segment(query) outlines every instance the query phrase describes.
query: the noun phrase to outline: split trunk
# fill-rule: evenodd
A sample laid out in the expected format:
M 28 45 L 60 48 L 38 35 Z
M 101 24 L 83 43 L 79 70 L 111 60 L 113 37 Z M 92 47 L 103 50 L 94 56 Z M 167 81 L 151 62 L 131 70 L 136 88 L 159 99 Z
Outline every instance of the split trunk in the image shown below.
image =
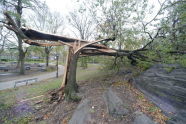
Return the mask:
M 68 100 L 78 100 L 78 96 L 77 98 L 76 94 L 78 91 L 78 86 L 76 82 L 76 73 L 77 65 L 78 57 L 79 53 L 76 53 L 74 54 L 73 48 L 69 48 L 69 50 L 66 64 L 66 68 L 64 76 L 63 82 L 61 87 L 65 87 L 64 91 L 65 95 L 65 98 Z

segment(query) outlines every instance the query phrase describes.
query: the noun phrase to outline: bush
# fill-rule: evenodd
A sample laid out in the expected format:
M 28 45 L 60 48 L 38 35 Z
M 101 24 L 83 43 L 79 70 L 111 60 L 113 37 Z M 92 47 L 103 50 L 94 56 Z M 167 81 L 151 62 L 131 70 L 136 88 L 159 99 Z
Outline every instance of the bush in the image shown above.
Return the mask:
M 186 67 L 186 55 L 180 56 L 180 59 L 178 61 L 178 63 L 182 65 L 184 67 Z
M 50 66 L 45 69 L 49 72 L 56 70 L 56 66 Z
M 152 62 L 140 61 L 139 60 L 137 66 L 140 70 L 144 71 L 150 68 L 153 64 Z
M 119 71 L 121 67 L 122 68 L 125 66 L 130 66 L 130 62 L 128 58 L 126 57 L 121 57 L 123 58 L 119 57 L 117 59 L 114 57 L 104 57 L 103 61 L 102 62 L 102 69 L 109 70 Z

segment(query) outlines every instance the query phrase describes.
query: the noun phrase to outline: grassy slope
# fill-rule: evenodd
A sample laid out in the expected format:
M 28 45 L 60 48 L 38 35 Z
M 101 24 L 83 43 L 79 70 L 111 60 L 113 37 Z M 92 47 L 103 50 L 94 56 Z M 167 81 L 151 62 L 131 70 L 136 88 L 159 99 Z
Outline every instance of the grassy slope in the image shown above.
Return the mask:
M 11 107 L 17 104 L 18 102 L 19 101 L 31 98 L 45 94 L 47 91 L 55 89 L 60 87 L 61 81 L 62 81 L 62 77 L 59 77 L 57 80 L 56 78 L 45 80 L 46 81 L 41 81 L 35 84 L 33 84 L 26 86 L 22 86 L 17 88 L 0 91 L 0 112 L 4 112 L 2 113 L 9 111 Z M 98 69 L 99 67 L 99 65 L 93 64 L 89 64 L 87 69 L 83 69 L 79 67 L 78 66 L 77 73 L 77 81 L 81 81 L 89 79 L 92 79 L 96 77 L 99 77 L 106 74 L 104 73 L 103 73 Z M 21 118 L 14 118 L 11 120 L 8 119 L 7 114 L 0 114 L 0 122 L 2 122 L 1 119 L 5 121 L 2 121 L 7 124 L 18 123 L 25 123 L 29 122 L 29 118 L 25 117 Z M 12 118 L 11 116 L 10 118 Z
M 36 97 L 34 96 L 39 96 L 45 93 L 49 90 L 51 90 L 59 87 L 61 83 L 62 79 L 62 77 L 61 77 L 57 79 L 51 79 L 44 81 L 42 81 L 36 84 L 25 86 L 20 87 L 15 89 L 11 89 L 2 91 L 0 91 L 0 112 L 3 112 L 9 109 L 9 107 L 10 107 L 16 103 L 17 97 L 19 94 L 23 94 L 23 96 L 18 100 L 23 100 L 29 98 Z M 133 94 L 134 93 L 136 96 L 137 97 L 137 101 L 134 107 L 142 109 L 143 112 L 154 117 L 155 120 L 158 119 L 158 121 L 166 120 L 168 119 L 162 115 L 160 110 L 150 102 L 148 102 L 140 92 L 135 89 L 131 88 L 133 86 L 128 86 L 128 90 L 129 88 Z M 104 73 L 109 71 L 101 71 L 97 68 L 99 68 L 99 65 L 92 64 L 86 69 L 84 69 L 78 68 L 77 75 L 77 80 L 80 81 L 98 78 L 108 74 L 109 73 Z M 6 123 L 7 124 L 15 124 L 13 123 L 25 124 L 29 122 L 30 118 L 28 115 L 27 117 L 17 118 L 13 118 L 10 122 L 8 119 L 5 120 L 8 120 Z M 116 82 L 116 84 L 113 84 L 119 86 L 124 84 L 126 83 Z M 165 122 L 164 121 L 161 123 L 163 124 Z M 2 118 L 1 116 L 0 119 Z M 1 123 L 1 119 L 0 121 Z
M 5 106 L 3 105 L 6 104 L 7 106 L 11 106 L 16 103 L 16 94 L 24 93 L 24 94 L 21 99 L 31 98 L 37 96 L 41 95 L 50 90 L 58 88 L 60 86 L 62 79 L 62 77 L 57 78 L 59 79 L 53 78 L 55 79 L 50 79 L 43 81 L 42 81 L 38 83 L 26 86 L 19 87 L 17 88 L 0 91 L 0 109 L 4 109 Z M 97 77 L 103 75 L 103 73 L 102 72 L 98 70 L 99 66 L 100 65 L 93 64 L 89 64 L 88 68 L 87 69 L 83 69 L 79 68 L 77 70 L 77 80 L 80 81 L 81 81 Z

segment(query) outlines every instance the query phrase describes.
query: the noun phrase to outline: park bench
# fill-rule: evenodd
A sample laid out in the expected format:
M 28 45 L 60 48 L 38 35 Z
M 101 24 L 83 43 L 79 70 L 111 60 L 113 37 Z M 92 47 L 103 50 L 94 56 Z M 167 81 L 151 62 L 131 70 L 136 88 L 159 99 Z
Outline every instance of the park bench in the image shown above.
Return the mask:
M 25 85 L 28 85 L 28 83 L 33 82 L 37 82 L 38 78 L 32 78 L 34 79 L 29 79 L 20 81 L 16 81 L 14 85 L 14 89 L 15 88 L 17 84 L 25 83 Z

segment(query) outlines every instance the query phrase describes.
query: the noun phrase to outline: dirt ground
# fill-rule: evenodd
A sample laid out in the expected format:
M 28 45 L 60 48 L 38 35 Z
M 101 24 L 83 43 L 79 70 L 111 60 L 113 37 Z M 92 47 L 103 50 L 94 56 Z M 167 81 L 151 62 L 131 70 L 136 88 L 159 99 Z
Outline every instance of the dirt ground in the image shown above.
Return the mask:
M 87 98 L 92 101 L 91 102 L 92 109 L 91 110 L 91 117 L 95 120 L 94 124 L 130 124 L 133 122 L 134 116 L 134 112 L 139 111 L 141 111 L 148 115 L 155 121 L 161 124 L 164 124 L 167 119 L 167 117 L 162 114 L 161 110 L 145 98 L 145 96 L 139 91 L 132 86 L 131 80 L 132 80 L 130 75 L 122 76 L 124 75 L 120 75 L 116 74 L 118 75 L 111 75 L 104 77 L 87 81 L 84 81 L 78 82 L 80 87 L 78 95 L 79 94 L 82 98 L 82 100 Z M 73 102 L 61 101 L 63 102 L 50 104 L 44 103 L 40 103 L 40 108 L 36 111 L 34 115 L 35 115 L 33 122 L 36 123 L 40 123 L 40 122 L 44 123 L 53 124 L 67 124 L 70 119 L 74 111 L 78 104 L 79 103 Z M 123 100 L 124 104 L 129 111 L 128 115 L 121 118 L 115 118 L 109 115 L 103 98 L 103 93 L 110 87 L 112 87 L 113 91 L 115 91 L 119 97 Z
M 165 124 L 165 122 L 168 118 L 163 114 L 161 110 L 148 100 L 146 98 L 141 92 L 134 87 L 132 81 L 133 77 L 133 73 L 129 72 L 120 73 L 112 74 L 106 76 L 102 76 L 98 78 L 94 78 L 90 80 L 82 81 L 78 81 L 79 87 L 79 91 L 78 95 L 82 98 L 80 102 L 83 100 L 88 98 L 91 102 L 91 117 L 95 120 L 94 123 L 97 124 L 131 124 L 134 119 L 134 112 L 139 111 L 144 113 L 160 124 Z M 59 103 L 55 102 L 50 104 L 48 97 L 48 93 L 42 95 L 27 99 L 24 98 L 26 94 L 23 89 L 23 92 L 19 92 L 14 94 L 17 102 L 12 106 L 6 110 L 0 111 L 0 123 L 6 123 L 6 121 L 9 123 L 11 119 L 11 124 L 19 123 L 24 124 L 31 123 L 36 124 L 34 123 L 41 124 L 67 124 L 79 103 L 75 102 L 68 102 L 64 100 Z M 112 87 L 112 90 L 117 93 L 117 95 L 121 98 L 123 102 L 125 107 L 129 110 L 129 114 L 121 118 L 117 118 L 113 117 L 108 113 L 106 105 L 104 101 L 103 94 L 109 87 Z M 1 107 L 3 102 L 4 101 L 0 101 Z

